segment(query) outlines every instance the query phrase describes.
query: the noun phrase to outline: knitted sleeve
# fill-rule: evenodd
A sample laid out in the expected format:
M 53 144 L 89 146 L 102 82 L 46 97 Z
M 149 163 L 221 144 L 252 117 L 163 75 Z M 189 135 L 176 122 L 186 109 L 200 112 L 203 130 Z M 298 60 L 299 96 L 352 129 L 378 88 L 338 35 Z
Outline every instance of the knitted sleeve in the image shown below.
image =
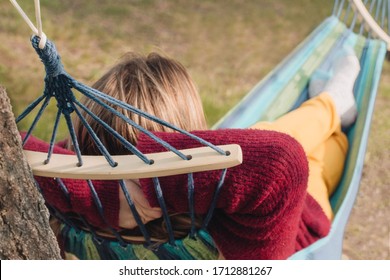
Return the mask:
M 223 188 L 220 193 L 216 210 L 210 225 L 209 229 L 222 253 L 228 259 L 285 259 L 294 252 L 295 242 L 306 196 L 308 172 L 307 158 L 300 144 L 288 135 L 272 131 L 229 129 L 224 130 L 193 132 L 198 136 L 217 145 L 236 143 L 240 145 L 243 151 L 243 164 L 228 170 Z M 165 200 L 169 209 L 175 212 L 183 212 L 188 211 L 187 192 L 187 176 L 160 177 L 160 181 Z M 195 208 L 197 213 L 204 214 L 208 210 L 221 171 L 194 173 L 195 187 Z M 157 133 L 157 135 L 179 149 L 201 146 L 186 136 L 176 133 Z M 142 134 L 139 140 L 138 148 L 144 152 L 155 152 L 164 150 Z M 152 205 L 157 206 L 157 200 L 150 180 L 141 180 L 143 191 Z
M 41 190 L 46 202 L 52 207 L 63 213 L 78 213 L 84 217 L 90 224 L 102 228 L 106 228 L 107 226 L 99 215 L 89 187 L 85 180 L 63 179 L 69 193 L 70 199 L 70 204 L 60 187 L 54 178 L 35 176 L 34 177 Z M 117 227 L 119 214 L 119 190 L 117 181 L 93 181 L 94 186 L 101 202 L 106 220 L 110 222 L 110 226 Z M 49 144 L 32 136 L 31 135 L 23 149 L 41 152 L 47 152 L 49 148 Z M 54 153 L 63 154 L 74 154 L 74 153 L 56 144 L 54 148 Z M 22 137 L 26 134 L 21 133 Z
M 294 252 L 294 245 L 298 249 L 307 245 L 306 241 L 326 235 L 316 213 L 309 213 L 313 207 L 321 210 L 312 198 L 312 207 L 307 203 L 306 187 L 307 181 L 307 161 L 301 146 L 293 139 L 287 135 L 271 131 L 249 130 L 220 130 L 195 132 L 199 136 L 217 145 L 236 143 L 242 147 L 244 160 L 242 165 L 229 169 L 226 177 L 209 230 L 224 256 L 229 259 L 285 259 Z M 53 178 L 35 177 L 39 184 L 48 203 L 63 212 L 74 212 L 79 213 L 95 226 L 102 227 L 106 226 L 97 213 L 88 185 L 82 180 L 63 179 L 68 189 L 71 201 L 70 205 Z M 171 212 L 188 212 L 187 193 L 187 175 L 160 178 L 166 202 Z M 221 171 L 194 173 L 195 185 L 195 212 L 203 214 L 207 212 Z M 117 181 L 94 181 L 95 187 L 101 200 L 106 218 L 115 228 L 118 224 L 119 201 Z M 196 147 L 200 144 L 178 133 L 157 133 L 160 137 L 180 149 Z M 144 135 L 140 135 L 138 148 L 145 153 L 162 151 L 165 150 Z M 24 149 L 44 152 L 48 151 L 48 144 L 31 136 Z M 141 180 L 141 185 L 146 196 L 153 207 L 158 205 L 150 180 Z M 72 152 L 56 145 L 54 153 L 71 154 Z M 307 211 L 302 215 L 302 208 Z

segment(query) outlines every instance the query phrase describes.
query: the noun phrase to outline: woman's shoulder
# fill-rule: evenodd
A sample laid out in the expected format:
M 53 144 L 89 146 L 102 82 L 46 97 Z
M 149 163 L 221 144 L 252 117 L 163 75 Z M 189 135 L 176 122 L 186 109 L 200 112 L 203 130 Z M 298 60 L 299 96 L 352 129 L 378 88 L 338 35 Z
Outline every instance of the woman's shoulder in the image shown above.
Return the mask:
M 265 147 L 265 148 L 270 149 L 278 147 L 287 149 L 294 149 L 303 150 L 300 144 L 292 137 L 286 134 L 269 130 L 247 129 L 220 129 L 218 130 L 210 130 L 192 131 L 191 133 L 215 145 L 237 144 L 245 148 Z M 155 135 L 165 141 L 169 143 L 176 148 L 181 149 L 197 147 L 202 146 L 202 144 L 190 137 L 184 134 L 178 133 L 160 132 L 156 132 Z M 158 148 L 159 144 L 145 134 L 141 134 L 137 145 L 141 150 L 157 152 L 158 150 L 162 150 L 165 148 Z
M 249 172 L 253 176 L 258 177 L 259 175 L 272 178 L 277 178 L 281 179 L 283 177 L 287 180 L 305 180 L 308 175 L 308 163 L 306 155 L 301 144 L 292 137 L 284 133 L 268 130 L 246 129 L 229 129 L 227 130 L 215 131 L 216 138 L 218 145 L 227 142 L 234 143 L 240 145 L 243 153 L 243 163 L 240 168 L 244 173 Z
M 301 145 L 292 137 L 284 133 L 268 130 L 246 129 L 222 129 L 218 130 L 212 130 L 192 131 L 193 134 L 215 145 L 239 144 L 243 154 L 243 162 L 238 169 L 249 168 L 254 172 L 259 171 L 256 169 L 269 170 L 283 170 L 301 173 L 307 173 L 307 158 Z M 178 149 L 184 149 L 202 146 L 199 142 L 187 136 L 180 133 L 175 133 L 159 132 L 155 135 Z M 160 152 L 166 149 L 146 135 L 140 135 L 137 147 L 143 152 L 148 153 Z

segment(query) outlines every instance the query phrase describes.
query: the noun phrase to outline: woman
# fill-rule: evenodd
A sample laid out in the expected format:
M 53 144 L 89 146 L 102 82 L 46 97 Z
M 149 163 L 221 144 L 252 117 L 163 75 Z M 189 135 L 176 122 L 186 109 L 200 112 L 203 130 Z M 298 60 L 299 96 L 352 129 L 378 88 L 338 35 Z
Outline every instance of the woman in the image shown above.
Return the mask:
M 250 129 L 238 130 L 233 129 L 210 131 L 206 130 L 205 120 L 199 96 L 193 83 L 184 67 L 174 60 L 155 54 L 144 57 L 135 55 L 126 58 L 95 83 L 94 87 L 103 92 L 197 135 L 217 145 L 236 143 L 243 149 L 243 163 L 239 166 L 229 169 L 219 196 L 214 214 L 207 229 L 212 239 L 205 250 L 205 242 L 192 246 L 201 249 L 188 253 L 195 258 L 260 259 L 284 259 L 329 233 L 332 214 L 329 199 L 340 179 L 348 146 L 347 138 L 340 128 L 352 125 L 356 116 L 356 107 L 353 95 L 353 86 L 360 69 L 358 60 L 352 53 L 344 52 L 333 63 L 333 76 L 326 80 L 317 79 L 312 81 L 310 87 L 311 99 L 298 108 L 272 123 L 258 123 Z M 94 184 L 104 209 L 105 220 L 97 214 L 89 187 L 86 182 L 77 180 L 65 180 L 71 199 L 71 204 L 64 198 L 56 181 L 37 177 L 47 202 L 63 213 L 76 213 L 84 218 L 104 236 L 109 235 L 106 221 L 113 227 L 124 231 L 127 239 L 136 244 L 141 236 L 132 213 L 117 182 L 97 180 Z M 133 198 L 141 218 L 155 243 L 145 249 L 151 252 L 134 258 L 163 258 L 157 246 L 167 241 L 164 223 L 151 180 L 126 180 L 126 187 Z M 189 227 L 186 175 L 160 178 L 165 200 L 171 216 L 173 228 L 178 229 L 174 238 L 188 240 Z M 164 151 L 160 146 L 147 137 L 90 101 L 85 99 L 86 106 L 145 153 Z M 214 171 L 194 174 L 195 186 L 195 211 L 201 224 L 209 207 L 221 172 Z M 133 120 L 179 149 L 194 147 L 197 143 L 187 137 L 125 111 L 117 109 Z M 105 132 L 92 118 L 88 120 L 111 154 L 129 154 L 111 135 Z M 76 131 L 83 154 L 99 154 L 98 150 L 80 122 L 75 120 Z M 25 149 L 46 150 L 47 144 L 32 138 L 26 145 Z M 63 142 L 61 147 L 56 147 L 55 153 L 71 153 L 64 149 L 67 143 Z M 62 238 L 69 243 L 68 233 L 61 230 Z M 76 247 L 63 244 L 69 250 Z

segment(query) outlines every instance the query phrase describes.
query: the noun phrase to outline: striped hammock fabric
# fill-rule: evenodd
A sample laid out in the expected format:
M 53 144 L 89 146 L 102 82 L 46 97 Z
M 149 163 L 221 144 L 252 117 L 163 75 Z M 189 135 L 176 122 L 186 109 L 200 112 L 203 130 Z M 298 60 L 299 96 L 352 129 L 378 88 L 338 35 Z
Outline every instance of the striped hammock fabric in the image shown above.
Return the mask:
M 366 33 L 364 23 L 359 23 L 360 31 L 357 31 L 357 14 L 355 13 L 350 24 L 345 24 L 345 19 L 351 19 L 348 15 L 353 3 L 356 9 L 363 1 L 349 0 L 343 21 L 340 16 L 346 1 L 335 0 L 333 15 L 326 19 L 289 55 L 268 75 L 253 88 L 243 100 L 215 125 L 213 129 L 224 128 L 246 128 L 259 121 L 272 121 L 297 107 L 308 98 L 308 84 L 315 70 L 320 69 L 325 72 L 330 70 L 330 62 L 340 48 L 344 47 L 353 48 L 360 59 L 361 70 L 354 89 L 358 107 L 358 117 L 356 123 L 346 132 L 349 140 L 349 150 L 344 172 L 340 184 L 331 198 L 334 217 L 329 235 L 293 255 L 290 259 L 340 259 L 342 254 L 342 244 L 345 228 L 358 192 L 373 110 L 383 64 L 387 49 L 386 43 L 382 40 L 373 38 L 371 29 Z M 63 222 L 58 235 L 63 244 L 63 249 L 82 259 L 218 259 L 218 251 L 211 237 L 204 228 L 200 230 L 195 228 L 193 200 L 193 182 L 192 173 L 188 173 L 190 183 L 188 196 L 192 223 L 190 235 L 183 239 L 175 240 L 159 184 L 158 179 L 154 179 L 156 191 L 169 234 L 169 242 L 161 244 L 152 243 L 135 210 L 134 215 L 147 244 L 130 244 L 123 241 L 120 234 L 112 228 L 112 233 L 117 239 L 105 239 L 97 237 L 92 231 L 84 231 L 71 226 L 70 219 L 52 209 L 52 213 Z M 107 101 L 129 111 L 162 124 L 186 135 L 213 149 L 224 157 L 231 154 L 187 132 L 177 128 L 140 110 L 86 86 L 73 79 L 63 68 L 54 46 L 47 41 L 48 46 L 41 50 L 38 39 L 34 36 L 33 45 L 45 65 L 47 75 L 44 94 L 35 101 L 18 117 L 17 121 L 21 120 L 43 101 L 43 104 L 24 140 L 26 141 L 51 98 L 55 98 L 59 106 L 51 143 L 47 158 L 48 163 L 52 152 L 58 123 L 61 114 L 65 117 L 78 159 L 79 167 L 83 164 L 70 116 L 74 110 L 83 121 L 78 108 L 88 111 L 73 95 L 72 88 L 77 90 L 98 104 L 118 115 L 118 112 L 103 103 L 100 99 Z M 386 22 L 384 10 L 390 11 L 390 1 L 371 1 L 370 10 L 376 5 L 376 19 L 381 13 L 382 25 Z M 109 132 L 118 137 L 126 147 L 146 163 L 150 165 L 155 162 L 147 158 L 108 127 Z M 86 125 L 110 165 L 116 167 L 116 163 L 95 134 L 93 130 Z M 155 139 L 159 143 L 176 154 L 182 159 L 187 161 L 191 159 L 162 140 Z M 88 182 L 100 215 L 104 218 L 101 204 L 90 180 Z M 124 116 L 120 116 L 131 125 L 136 126 L 133 121 Z M 223 185 L 225 168 L 219 182 L 219 187 Z M 208 220 L 212 215 L 215 204 L 209 210 Z M 154 139 L 152 134 L 139 128 L 143 132 Z M 133 210 L 133 203 L 128 199 L 129 206 Z M 390 23 L 387 19 L 388 31 L 390 31 Z M 124 182 L 121 186 L 125 193 Z M 64 185 L 64 194 L 68 195 Z M 61 180 L 57 178 L 61 187 Z
M 362 69 L 355 87 L 354 92 L 358 105 L 358 118 L 354 126 L 347 133 L 350 147 L 343 176 L 335 194 L 331 197 L 331 202 L 335 215 L 330 234 L 307 248 L 293 255 L 291 259 L 340 259 L 342 252 L 342 243 L 345 227 L 357 195 L 363 166 L 364 157 L 368 139 L 370 125 L 381 72 L 386 53 L 386 44 L 380 40 L 366 38 L 365 36 L 355 33 L 349 28 L 336 16 L 331 16 L 325 20 L 283 61 L 251 91 L 247 95 L 244 99 L 216 124 L 213 128 L 246 128 L 259 121 L 271 121 L 297 107 L 308 98 L 307 87 L 311 76 L 317 68 L 327 71 L 332 57 L 342 46 L 348 46 L 353 48 L 360 59 Z

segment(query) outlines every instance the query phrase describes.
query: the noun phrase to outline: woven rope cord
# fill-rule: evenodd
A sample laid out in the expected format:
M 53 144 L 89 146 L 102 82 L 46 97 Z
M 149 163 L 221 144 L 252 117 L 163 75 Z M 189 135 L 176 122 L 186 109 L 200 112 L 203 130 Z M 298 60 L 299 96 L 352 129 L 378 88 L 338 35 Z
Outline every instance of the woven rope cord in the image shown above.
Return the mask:
M 31 41 L 33 46 L 45 67 L 46 74 L 43 94 L 34 101 L 15 119 L 18 123 L 34 110 L 41 103 L 40 108 L 23 140 L 23 146 L 29 138 L 52 98 L 56 100 L 58 108 L 49 145 L 47 156 L 45 163 L 49 165 L 55 144 L 60 118 L 64 117 L 78 161 L 77 165 L 82 167 L 83 161 L 75 130 L 70 116 L 75 113 L 85 127 L 101 153 L 106 159 L 109 165 L 113 167 L 117 165 L 100 139 L 83 115 L 81 110 L 89 115 L 133 154 L 137 156 L 146 164 L 153 164 L 153 160 L 149 159 L 121 135 L 89 110 L 84 104 L 77 100 L 72 90 L 76 90 L 102 107 L 113 114 L 142 132 L 183 160 L 191 160 L 189 157 L 152 133 L 139 125 L 111 106 L 114 105 L 170 128 L 191 138 L 223 155 L 229 155 L 225 151 L 203 139 L 154 116 L 140 110 L 128 104 L 87 86 L 77 81 L 65 71 L 59 55 L 54 44 L 48 39 L 43 49 L 39 48 L 40 36 L 34 36 Z M 154 187 L 167 229 L 170 246 L 176 246 L 173 229 L 158 178 L 153 178 Z M 123 180 L 118 183 L 124 194 L 138 226 L 145 240 L 146 246 L 151 244 L 151 238 L 136 209 Z M 99 215 L 109 229 L 121 245 L 126 245 L 120 235 L 105 218 L 103 206 L 91 180 L 86 180 Z M 188 176 L 188 191 L 189 213 L 191 220 L 190 236 L 194 238 L 196 233 L 195 218 L 194 193 L 195 189 L 193 177 L 191 172 Z M 214 194 L 214 198 L 206 219 L 210 220 L 215 207 L 217 195 L 227 172 L 223 172 L 219 181 L 217 190 Z M 71 204 L 69 194 L 63 181 L 59 177 L 57 181 L 69 204 Z M 78 217 L 91 232 L 98 242 L 100 237 L 80 214 Z M 53 210 L 60 219 L 69 225 L 76 226 L 68 218 L 53 207 Z M 203 228 L 209 223 L 205 222 Z

